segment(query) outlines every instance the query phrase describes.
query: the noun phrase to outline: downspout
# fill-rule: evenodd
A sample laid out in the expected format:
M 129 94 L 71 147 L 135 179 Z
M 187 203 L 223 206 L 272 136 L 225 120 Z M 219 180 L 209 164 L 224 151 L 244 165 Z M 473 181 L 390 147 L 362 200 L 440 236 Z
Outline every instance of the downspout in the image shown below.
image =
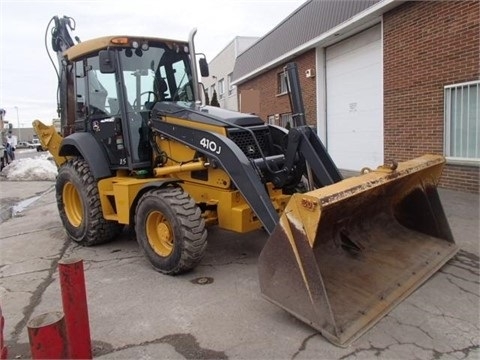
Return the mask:
M 327 133 L 327 100 L 326 93 L 327 89 L 326 74 L 326 51 L 324 47 L 317 47 L 315 53 L 315 65 L 316 75 L 315 79 L 316 85 L 317 123 L 317 133 L 319 137 L 327 149 L 328 144 Z

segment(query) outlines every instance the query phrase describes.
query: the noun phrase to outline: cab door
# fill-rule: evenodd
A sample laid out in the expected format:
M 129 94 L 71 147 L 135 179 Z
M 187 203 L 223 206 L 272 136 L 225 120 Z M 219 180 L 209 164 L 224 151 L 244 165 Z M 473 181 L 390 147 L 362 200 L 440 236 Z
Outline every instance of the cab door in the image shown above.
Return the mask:
M 101 73 L 99 65 L 99 56 L 95 55 L 87 58 L 76 63 L 76 75 L 75 79 L 76 85 L 76 124 L 83 124 L 83 131 L 92 134 L 99 144 L 109 160 L 112 169 L 128 168 L 128 154 L 125 144 L 125 140 L 123 132 L 122 109 L 117 84 L 117 78 L 115 73 Z

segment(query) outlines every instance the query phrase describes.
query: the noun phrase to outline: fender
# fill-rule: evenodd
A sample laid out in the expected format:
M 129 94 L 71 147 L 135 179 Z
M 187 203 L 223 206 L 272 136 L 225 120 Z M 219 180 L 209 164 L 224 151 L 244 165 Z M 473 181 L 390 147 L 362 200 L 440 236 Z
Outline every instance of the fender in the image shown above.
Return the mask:
M 63 139 L 63 140 L 60 146 L 59 155 L 62 156 L 82 156 L 88 163 L 93 176 L 97 180 L 112 176 L 112 172 L 109 165 L 109 160 L 100 145 L 90 133 L 84 132 L 77 132 L 79 133 L 74 133 Z
M 151 188 L 160 188 L 165 187 L 171 184 L 183 183 L 183 180 L 182 180 L 175 178 L 164 178 L 155 181 L 146 183 L 145 185 L 141 187 L 139 193 L 142 193 L 146 191 Z
M 136 205 L 143 194 L 150 190 L 154 188 L 163 188 L 172 185 L 183 183 L 183 180 L 182 180 L 175 178 L 162 178 L 164 179 L 160 179 L 153 181 L 147 183 L 142 186 L 135 197 L 135 199 L 133 200 L 131 208 L 134 209 L 136 208 Z M 134 211 L 132 211 L 132 216 L 134 215 Z
M 143 194 L 151 189 L 156 188 L 163 188 L 172 185 L 178 184 L 184 182 L 176 178 L 163 178 L 165 179 L 160 179 L 147 183 L 141 187 L 139 191 L 135 196 L 134 200 L 130 206 L 129 217 L 129 224 L 134 224 L 134 220 L 135 210 L 138 203 Z

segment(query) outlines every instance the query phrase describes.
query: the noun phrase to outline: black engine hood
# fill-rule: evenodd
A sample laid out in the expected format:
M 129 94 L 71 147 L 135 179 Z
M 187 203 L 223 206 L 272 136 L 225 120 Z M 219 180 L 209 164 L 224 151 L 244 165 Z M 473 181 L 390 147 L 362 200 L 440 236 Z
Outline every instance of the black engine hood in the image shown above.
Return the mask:
M 202 106 L 189 102 L 157 102 L 152 109 L 152 117 L 157 118 L 163 116 L 170 116 L 217 126 L 229 127 L 230 125 L 245 126 L 263 125 L 265 123 L 257 116 L 233 111 L 211 106 Z

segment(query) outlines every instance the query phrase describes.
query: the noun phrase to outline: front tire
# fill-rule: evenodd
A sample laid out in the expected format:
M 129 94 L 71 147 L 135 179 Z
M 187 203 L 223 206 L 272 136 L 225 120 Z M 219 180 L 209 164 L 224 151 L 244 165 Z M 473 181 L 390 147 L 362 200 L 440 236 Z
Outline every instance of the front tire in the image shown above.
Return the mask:
M 60 167 L 56 182 L 56 193 L 57 205 L 62 222 L 70 239 L 82 245 L 88 246 L 105 243 L 111 240 L 122 231 L 123 225 L 113 221 L 104 220 L 101 206 L 97 183 L 92 174 L 86 161 L 80 158 L 69 160 Z
M 135 231 L 139 244 L 149 261 L 156 270 L 169 275 L 179 274 L 193 269 L 202 259 L 207 245 L 207 232 L 205 228 L 205 222 L 202 217 L 200 208 L 196 205 L 192 198 L 179 187 L 169 187 L 151 190 L 142 195 L 137 205 L 135 219 Z

